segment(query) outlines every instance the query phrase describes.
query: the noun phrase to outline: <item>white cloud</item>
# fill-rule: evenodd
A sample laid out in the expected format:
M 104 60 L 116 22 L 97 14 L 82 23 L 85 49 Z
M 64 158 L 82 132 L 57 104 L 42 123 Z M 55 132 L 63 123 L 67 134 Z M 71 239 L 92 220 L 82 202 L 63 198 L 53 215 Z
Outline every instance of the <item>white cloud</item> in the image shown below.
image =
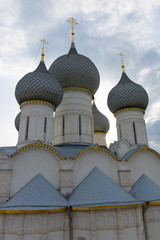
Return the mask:
M 143 85 L 147 90 L 151 100 L 146 116 L 147 122 L 155 121 L 160 117 L 159 103 L 160 105 L 159 93 L 160 83 L 159 79 L 160 75 L 160 59 L 159 55 L 160 51 L 159 45 L 160 41 L 160 34 L 157 30 L 159 26 L 157 22 L 160 6 L 160 2 L 156 0 L 151 1 L 147 0 L 140 1 L 136 0 L 107 0 L 71 0 L 67 1 L 61 0 L 41 0 L 30 1 L 7 0 L 0 2 L 0 19 L 1 23 L 0 28 L 0 52 L 1 86 L 6 95 L 6 99 L 14 100 L 14 90 L 9 87 L 10 83 L 14 89 L 16 82 L 26 73 L 35 69 L 35 55 L 40 58 L 40 53 L 37 54 L 40 39 L 44 37 L 49 40 L 48 49 L 48 61 L 46 60 L 49 66 L 55 57 L 68 50 L 68 44 L 64 52 L 64 45 L 66 46 L 65 32 L 70 42 L 70 27 L 65 19 L 73 16 L 78 20 L 79 24 L 76 31 L 76 45 L 79 52 L 91 58 L 99 68 L 102 84 L 96 95 L 97 106 L 109 119 L 111 123 L 111 129 L 108 135 L 108 142 L 116 139 L 115 119 L 107 108 L 107 95 L 110 90 L 119 80 L 121 76 L 120 60 L 116 53 L 122 51 L 126 55 L 124 60 L 128 76 L 135 81 Z M 10 109 L 10 103 L 5 103 L 5 117 L 11 121 L 9 127 L 13 126 L 14 118 L 18 110 L 18 106 L 15 101 L 14 108 Z M 6 128 L 4 121 L 1 128 Z M 5 95 L 1 101 L 1 108 Z M 36 59 L 36 65 L 40 61 Z M 7 86 L 4 81 L 8 82 Z

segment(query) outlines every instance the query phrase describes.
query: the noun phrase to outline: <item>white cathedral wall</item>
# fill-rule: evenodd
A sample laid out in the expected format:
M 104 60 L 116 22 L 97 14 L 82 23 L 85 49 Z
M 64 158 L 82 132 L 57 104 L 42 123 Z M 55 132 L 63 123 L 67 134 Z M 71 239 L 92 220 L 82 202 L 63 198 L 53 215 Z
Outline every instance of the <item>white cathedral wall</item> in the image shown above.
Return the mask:
M 0 214 L 0 240 L 33 240 L 54 240 L 52 239 L 61 240 L 70 240 L 65 235 L 69 236 L 68 235 L 68 217 L 66 212 L 59 212 L 57 213 L 34 213 L 26 214 L 28 213 L 22 214 L 21 213 L 15 214 Z
M 145 212 L 145 217 L 147 237 L 148 240 L 159 240 L 160 238 L 160 206 L 149 206 L 149 207 Z
M 78 211 L 72 211 L 73 223 L 73 239 L 77 240 L 81 237 L 87 240 L 103 240 L 101 239 L 110 240 L 112 239 L 117 240 L 143 240 L 143 223 L 141 213 L 141 208 L 128 208 L 124 209 L 112 209 L 100 210 Z
M 119 163 L 110 155 L 106 153 L 95 150 L 93 152 L 93 150 L 84 153 L 73 162 L 73 185 L 74 187 L 78 185 L 95 167 L 97 167 L 109 177 L 117 183 L 119 184 L 119 179 L 118 175 Z
M 129 160 L 128 164 L 131 171 L 131 185 L 133 185 L 143 173 L 153 180 L 155 182 L 160 185 L 160 160 L 155 154 L 151 152 L 146 150 L 143 150 L 138 152 Z
M 43 149 L 39 147 L 35 148 L 30 148 L 23 151 L 16 155 L 12 160 L 12 162 L 10 168 L 14 170 L 13 171 L 11 179 L 10 196 L 12 196 L 26 184 L 33 178 L 38 174 L 41 173 L 55 188 L 59 188 L 59 158 L 56 156 L 57 155 L 49 150 L 43 148 Z

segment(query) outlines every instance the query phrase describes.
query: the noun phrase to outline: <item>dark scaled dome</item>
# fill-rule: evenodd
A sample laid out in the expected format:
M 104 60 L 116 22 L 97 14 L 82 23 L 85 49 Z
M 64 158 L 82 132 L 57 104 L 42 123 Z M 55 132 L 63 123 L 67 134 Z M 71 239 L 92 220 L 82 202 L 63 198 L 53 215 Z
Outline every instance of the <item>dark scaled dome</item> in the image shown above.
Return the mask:
M 56 108 L 59 105 L 61 101 L 63 96 L 63 92 L 61 87 L 59 83 L 56 78 L 51 75 L 47 70 L 44 61 L 41 61 L 39 65 L 36 70 L 32 72 L 25 75 L 18 83 L 16 87 L 15 94 L 17 100 L 19 104 L 20 104 L 26 101 L 33 100 L 42 100 L 50 103 L 55 105 Z
M 125 108 L 132 107 L 141 108 L 145 110 L 147 108 L 148 104 L 148 95 L 144 88 L 140 85 L 135 83 L 129 79 L 125 72 L 123 72 L 120 80 L 116 86 L 111 90 L 108 96 L 108 106 L 111 112 L 114 113 L 119 110 Z
M 15 127 L 17 131 L 19 131 L 19 127 L 20 121 L 21 112 L 19 112 L 16 117 L 15 120 Z
M 94 121 L 94 132 L 100 132 L 107 133 L 109 129 L 110 125 L 109 126 L 109 122 L 107 118 L 107 117 L 104 116 L 97 108 L 94 102 L 93 102 L 92 106 L 92 110 Z
M 96 67 L 92 61 L 88 58 L 87 57 L 77 53 L 74 43 L 72 43 L 71 46 L 69 53 L 60 57 L 53 62 L 49 69 L 50 73 L 57 78 L 62 88 L 68 88 L 72 87 L 79 88 L 83 88 L 89 90 L 94 95 L 97 90 L 98 89 L 100 80 L 99 73 Z

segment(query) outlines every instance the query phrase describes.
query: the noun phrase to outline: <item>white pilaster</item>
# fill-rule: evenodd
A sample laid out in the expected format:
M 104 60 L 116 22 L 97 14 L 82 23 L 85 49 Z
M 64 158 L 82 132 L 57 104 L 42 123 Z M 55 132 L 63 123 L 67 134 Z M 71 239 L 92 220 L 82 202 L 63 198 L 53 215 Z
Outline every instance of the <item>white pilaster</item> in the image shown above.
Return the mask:
M 24 214 L 18 214 L 17 217 L 17 240 L 23 240 L 24 238 Z
M 121 209 L 117 208 L 116 210 L 117 224 L 117 240 L 123 240 L 123 229 L 122 218 Z
M 48 240 L 48 213 L 44 213 L 42 216 L 42 229 L 41 236 L 41 240 Z
M 5 215 L 7 214 L 0 214 L 0 240 L 4 240 L 5 226 Z

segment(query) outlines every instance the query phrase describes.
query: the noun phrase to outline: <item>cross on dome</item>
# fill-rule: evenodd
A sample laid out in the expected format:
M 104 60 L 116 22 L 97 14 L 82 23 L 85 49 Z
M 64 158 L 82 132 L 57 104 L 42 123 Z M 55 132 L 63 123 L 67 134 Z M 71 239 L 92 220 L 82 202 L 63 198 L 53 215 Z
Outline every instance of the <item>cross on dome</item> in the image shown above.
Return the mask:
M 44 51 L 45 45 L 43 44 L 48 44 L 48 41 L 47 43 L 45 39 L 41 39 L 43 40 L 39 40 L 43 43 L 41 57 L 41 61 L 44 61 L 44 55 L 45 57 Z
M 122 72 L 125 72 L 124 68 L 123 57 L 124 56 L 126 56 L 124 54 L 120 53 L 117 55 L 121 56 L 121 60 L 122 66 L 121 64 Z
M 76 18 L 75 20 L 72 16 L 71 18 L 68 18 L 67 21 L 71 23 L 72 33 L 71 31 L 72 38 L 72 42 L 74 42 L 74 34 L 75 24 L 79 24 L 78 23 L 76 20 Z

